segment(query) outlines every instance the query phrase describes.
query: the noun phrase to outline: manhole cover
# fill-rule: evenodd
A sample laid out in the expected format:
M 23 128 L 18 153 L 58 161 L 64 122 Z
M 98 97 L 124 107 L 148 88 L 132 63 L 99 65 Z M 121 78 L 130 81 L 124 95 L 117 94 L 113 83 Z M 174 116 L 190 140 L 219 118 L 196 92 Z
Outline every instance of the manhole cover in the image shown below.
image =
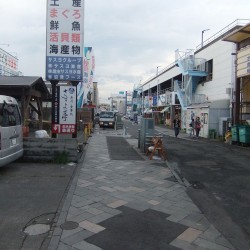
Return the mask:
M 49 231 L 50 229 L 50 225 L 42 224 L 34 224 L 36 225 L 31 225 L 25 228 L 24 232 L 28 234 L 29 235 L 38 235 L 43 234 Z
M 79 224 L 77 222 L 71 221 L 66 221 L 66 222 L 60 225 L 60 227 L 64 230 L 70 230 L 78 228 Z

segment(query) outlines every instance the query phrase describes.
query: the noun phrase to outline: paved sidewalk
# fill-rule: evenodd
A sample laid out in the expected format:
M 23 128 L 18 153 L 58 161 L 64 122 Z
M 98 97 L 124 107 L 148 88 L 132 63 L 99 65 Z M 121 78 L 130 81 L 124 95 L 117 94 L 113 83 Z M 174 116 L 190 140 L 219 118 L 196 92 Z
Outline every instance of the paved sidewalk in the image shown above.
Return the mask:
M 111 160 L 106 136 L 123 136 L 112 130 L 96 130 L 89 139 L 86 149 L 86 153 L 72 184 L 57 223 L 48 249 L 53 250 L 57 249 L 62 250 L 145 250 L 168 249 L 203 250 L 207 249 L 216 250 L 231 250 L 235 248 L 213 227 L 187 195 L 185 187 L 177 182 L 165 162 L 157 158 L 150 161 L 143 154 L 136 160 Z M 127 137 L 124 139 L 136 150 L 138 140 Z

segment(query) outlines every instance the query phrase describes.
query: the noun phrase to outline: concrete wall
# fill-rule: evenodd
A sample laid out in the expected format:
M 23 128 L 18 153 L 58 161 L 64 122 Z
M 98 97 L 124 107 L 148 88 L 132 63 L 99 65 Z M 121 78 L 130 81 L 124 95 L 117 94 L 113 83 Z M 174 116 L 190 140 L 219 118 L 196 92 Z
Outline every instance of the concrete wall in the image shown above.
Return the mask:
M 82 145 L 77 138 L 66 139 L 50 138 L 38 138 L 26 137 L 28 138 L 23 138 L 24 150 L 24 154 L 23 159 L 24 161 L 45 162 L 53 162 L 58 161 L 58 158 L 63 155 L 66 156 L 68 162 L 78 162 L 79 154 L 80 154 L 79 149 L 79 145 Z

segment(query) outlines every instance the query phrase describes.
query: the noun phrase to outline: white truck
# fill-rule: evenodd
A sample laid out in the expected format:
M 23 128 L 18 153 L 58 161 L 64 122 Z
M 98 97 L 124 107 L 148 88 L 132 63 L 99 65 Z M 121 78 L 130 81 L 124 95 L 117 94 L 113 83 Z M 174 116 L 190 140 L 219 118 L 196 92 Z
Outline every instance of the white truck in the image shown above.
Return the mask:
M 113 111 L 101 111 L 99 115 L 99 124 L 100 128 L 106 127 L 110 127 L 114 128 L 115 127 L 116 117 L 115 112 Z

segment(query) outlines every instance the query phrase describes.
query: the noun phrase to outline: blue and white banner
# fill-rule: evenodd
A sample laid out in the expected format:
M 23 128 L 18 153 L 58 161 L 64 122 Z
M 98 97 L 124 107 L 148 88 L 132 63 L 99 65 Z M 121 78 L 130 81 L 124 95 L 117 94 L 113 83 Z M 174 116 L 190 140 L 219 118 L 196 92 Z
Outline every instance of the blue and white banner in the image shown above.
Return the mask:
M 83 81 L 78 84 L 77 89 L 77 108 L 81 108 L 85 105 L 89 105 L 91 101 L 91 96 L 93 92 L 93 82 L 95 67 L 95 59 L 93 49 L 92 47 L 85 47 L 84 50 L 84 61 L 83 66 L 84 64 L 83 77 Z

